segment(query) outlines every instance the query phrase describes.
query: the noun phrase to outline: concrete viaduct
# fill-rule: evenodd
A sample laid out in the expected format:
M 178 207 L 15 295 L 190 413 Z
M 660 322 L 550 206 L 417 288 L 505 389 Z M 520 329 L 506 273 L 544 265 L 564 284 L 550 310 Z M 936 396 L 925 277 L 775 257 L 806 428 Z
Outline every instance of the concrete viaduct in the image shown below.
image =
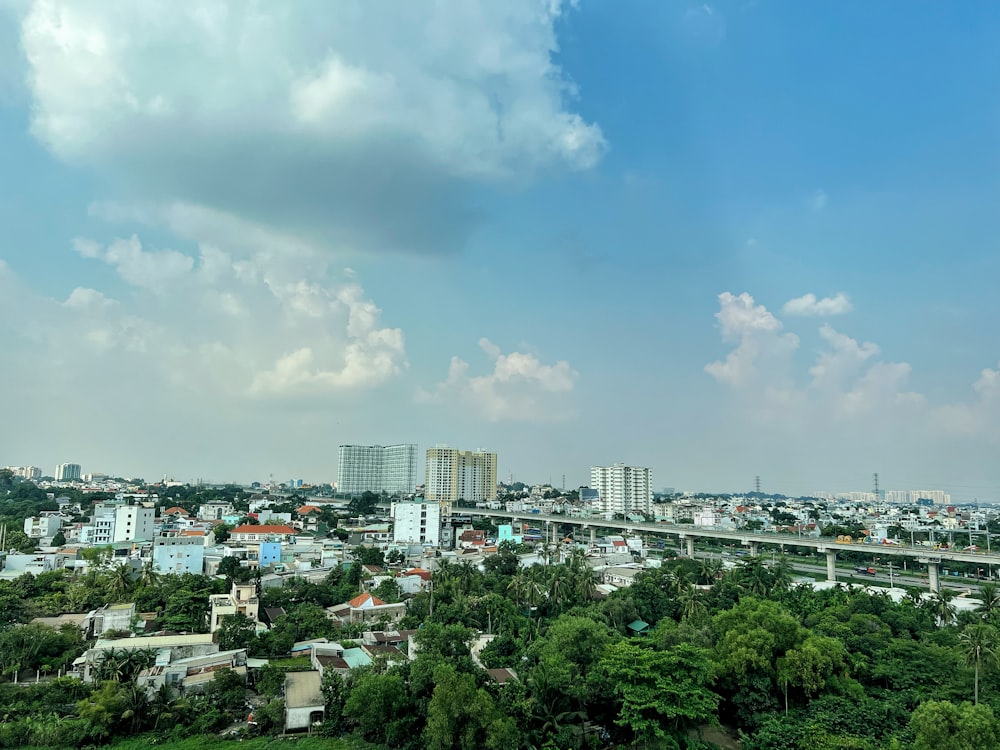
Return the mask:
M 984 566 L 995 565 L 1000 566 L 1000 554 L 965 551 L 935 550 L 902 544 L 852 544 L 814 537 L 805 537 L 794 534 L 719 530 L 688 525 L 659 523 L 637 523 L 524 512 L 516 513 L 480 509 L 454 508 L 452 514 L 520 522 L 532 525 L 547 525 L 555 542 L 558 525 L 571 525 L 590 531 L 591 544 L 596 541 L 596 528 L 620 529 L 626 533 L 639 532 L 677 537 L 685 543 L 687 556 L 694 557 L 694 545 L 697 538 L 723 540 L 749 548 L 751 555 L 757 555 L 760 544 L 774 544 L 812 548 L 826 555 L 828 581 L 836 581 L 836 560 L 838 551 L 868 552 L 877 550 L 879 555 L 911 559 L 928 566 L 929 587 L 933 591 L 940 591 L 939 567 L 945 561 L 976 563 Z

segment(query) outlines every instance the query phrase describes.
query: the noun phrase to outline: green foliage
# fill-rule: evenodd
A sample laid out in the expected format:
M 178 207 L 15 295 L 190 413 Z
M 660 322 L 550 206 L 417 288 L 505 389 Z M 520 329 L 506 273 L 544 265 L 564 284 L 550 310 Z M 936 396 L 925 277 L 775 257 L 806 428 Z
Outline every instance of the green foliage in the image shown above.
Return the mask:
M 669 747 L 671 739 L 678 746 L 687 729 L 714 719 L 721 698 L 710 689 L 713 677 L 713 665 L 708 651 L 685 645 L 668 651 L 656 651 L 628 641 L 620 641 L 611 645 L 600 665 L 601 677 L 614 696 L 618 709 L 615 724 L 628 730 L 639 743 L 660 742 Z
M 983 705 L 976 706 L 969 703 L 957 705 L 947 701 L 929 701 L 920 705 L 914 712 L 910 723 L 915 735 L 912 750 L 998 750 L 1000 746 L 1000 735 L 992 709 Z

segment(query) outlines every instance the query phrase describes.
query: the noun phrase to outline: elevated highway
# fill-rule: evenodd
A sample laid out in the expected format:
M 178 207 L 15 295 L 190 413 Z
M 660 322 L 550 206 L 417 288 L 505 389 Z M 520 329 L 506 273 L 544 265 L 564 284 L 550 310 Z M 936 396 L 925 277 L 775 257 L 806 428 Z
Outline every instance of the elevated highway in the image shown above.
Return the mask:
M 1000 566 L 1000 553 L 945 550 L 903 544 L 866 544 L 839 542 L 829 539 L 785 533 L 714 529 L 683 524 L 653 523 L 638 523 L 525 512 L 514 513 L 503 511 L 461 508 L 455 508 L 453 514 L 540 525 L 545 525 L 554 538 L 557 525 L 567 525 L 590 531 L 591 541 L 595 541 L 597 528 L 620 530 L 626 534 L 640 533 L 676 537 L 686 545 L 687 556 L 694 557 L 694 541 L 699 538 L 722 541 L 747 547 L 753 556 L 757 554 L 760 545 L 765 544 L 810 548 L 826 555 L 828 580 L 836 581 L 836 557 L 838 552 L 853 552 L 876 553 L 881 557 L 908 559 L 927 565 L 930 588 L 934 591 L 940 590 L 939 569 L 943 562 L 972 563 L 982 567 Z

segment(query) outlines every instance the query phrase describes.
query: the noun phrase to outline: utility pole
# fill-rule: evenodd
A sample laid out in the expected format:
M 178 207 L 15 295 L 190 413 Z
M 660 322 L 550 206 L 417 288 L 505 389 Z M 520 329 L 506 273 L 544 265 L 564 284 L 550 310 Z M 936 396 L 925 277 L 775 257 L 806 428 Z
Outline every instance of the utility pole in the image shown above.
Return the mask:
M 890 591 L 893 587 L 893 564 L 891 559 L 888 564 Z

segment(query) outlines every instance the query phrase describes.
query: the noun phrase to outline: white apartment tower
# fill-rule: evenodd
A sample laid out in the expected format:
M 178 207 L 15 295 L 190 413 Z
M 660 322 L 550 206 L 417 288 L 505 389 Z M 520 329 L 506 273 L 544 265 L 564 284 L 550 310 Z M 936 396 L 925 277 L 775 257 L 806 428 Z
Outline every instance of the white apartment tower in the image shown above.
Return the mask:
M 392 504 L 391 512 L 393 523 L 393 542 L 397 544 L 419 544 L 437 547 L 441 545 L 442 513 L 441 503 L 435 502 L 405 501 Z
M 496 499 L 497 485 L 497 454 L 488 452 L 460 450 L 443 446 L 427 449 L 426 458 L 426 474 L 425 497 L 427 501 L 441 501 L 456 502 L 460 500 L 475 503 L 484 502 Z
M 651 470 L 647 468 L 627 466 L 622 464 L 591 468 L 591 487 L 599 492 L 601 511 L 609 517 L 615 514 L 629 515 L 638 514 L 649 516 L 653 515 Z
M 83 477 L 80 464 L 67 463 L 56 465 L 54 476 L 56 481 L 64 481 L 79 480 Z
M 400 494 L 413 493 L 417 482 L 417 448 L 415 444 L 399 444 L 401 445 L 384 446 L 340 445 L 339 450 L 338 483 L 338 491 L 347 494 L 360 494 L 367 491 L 378 493 Z

